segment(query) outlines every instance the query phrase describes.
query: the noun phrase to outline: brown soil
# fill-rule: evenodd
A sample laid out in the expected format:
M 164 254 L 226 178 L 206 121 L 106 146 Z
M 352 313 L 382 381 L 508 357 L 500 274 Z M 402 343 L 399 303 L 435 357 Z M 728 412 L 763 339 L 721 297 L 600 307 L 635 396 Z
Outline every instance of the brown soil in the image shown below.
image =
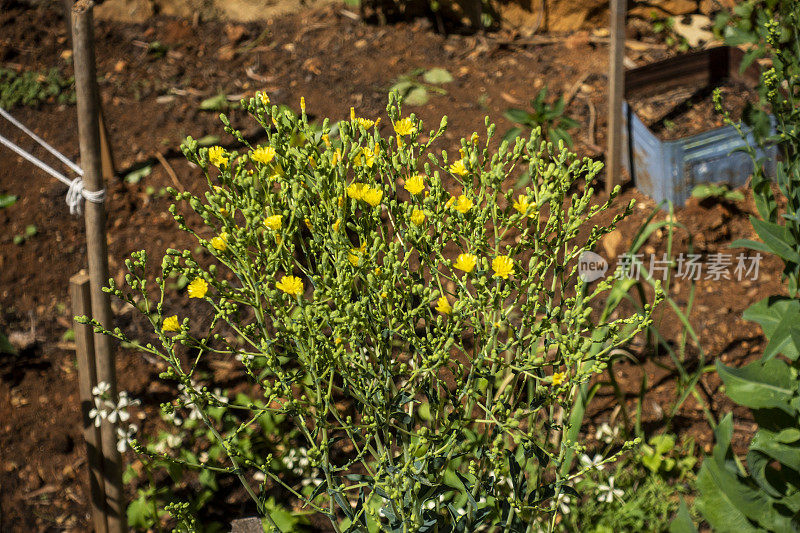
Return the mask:
M 660 138 L 666 141 L 680 139 L 725 125 L 722 116 L 715 109 L 712 97 L 713 87 L 700 88 L 686 86 L 630 100 L 630 103 L 641 120 Z M 741 112 L 748 102 L 752 104 L 758 103 L 758 95 L 756 90 L 740 82 L 728 81 L 718 86 L 721 92 L 724 108 L 731 111 L 731 117 L 735 120 L 741 120 Z
M 426 20 L 383 27 L 366 26 L 343 13 L 338 5 L 262 23 L 237 26 L 157 17 L 142 25 L 98 22 L 97 34 L 100 86 L 118 166 L 123 173 L 154 160 L 156 151 L 163 154 L 185 188 L 200 193 L 206 184 L 175 149 L 187 134 L 196 138 L 223 132 L 215 113 L 199 111 L 200 102 L 219 93 L 242 95 L 265 89 L 275 102 L 297 107 L 301 94 L 315 115 L 346 119 L 353 105 L 361 116 L 384 116 L 387 89 L 397 77 L 416 68 L 446 67 L 455 77 L 444 95 L 433 95 L 427 105 L 413 110 L 431 127 L 446 111 L 450 126 L 446 141 L 455 148 L 460 137 L 482 130 L 484 114 L 495 119 L 501 132 L 512 126 L 501 117 L 504 109 L 529 101 L 544 84 L 552 94 L 573 93 L 567 112 L 582 123 L 574 135 L 577 153 L 598 157 L 605 142 L 606 48 L 583 38 L 566 39 L 567 45 L 516 46 L 509 35 L 466 36 L 434 34 Z M 0 531 L 88 530 L 87 475 L 79 418 L 74 346 L 61 338 L 71 325 L 67 287 L 68 277 L 86 266 L 83 221 L 68 214 L 64 200 L 65 187 L 4 150 L 0 159 L 0 192 L 20 196 L 16 204 L 0 211 L 0 331 L 35 331 L 35 341 L 15 356 L 0 355 Z M 755 357 L 765 345 L 759 328 L 740 319 L 744 309 L 758 299 L 781 291 L 779 261 L 767 258 L 757 282 L 699 280 L 691 321 L 709 358 L 738 365 Z M 195 247 L 191 238 L 179 232 L 167 212 L 168 200 L 156 192 L 174 184 L 163 166 L 155 162 L 152 173 L 136 185 L 118 179 L 108 184 L 110 273 L 121 282 L 124 259 L 133 251 L 145 248 L 156 261 L 167 247 Z M 52 6 L 24 9 L 13 4 L 0 12 L 0 58 L 5 66 L 38 70 L 55 66 L 70 72 L 67 38 L 59 11 Z M 677 235 L 674 253 L 688 252 L 689 235 L 700 253 L 728 252 L 728 244 L 736 238 L 755 238 L 747 217 L 755 210 L 750 196 L 741 204 L 693 203 L 675 213 L 686 229 Z M 676 377 L 661 367 L 671 363 L 666 353 L 647 353 L 640 344 L 630 349 L 644 364 L 621 361 L 613 369 L 633 408 L 643 371 L 647 373 L 648 390 L 643 411 L 644 428 L 658 431 L 675 396 Z M 74 107 L 43 105 L 40 109 L 18 108 L 12 112 L 72 159 L 79 159 Z M 138 397 L 151 397 L 159 369 L 132 351 L 118 350 L 119 386 Z M 618 205 L 637 199 L 636 211 L 602 247 L 612 266 L 655 205 L 629 186 Z M 712 439 L 700 406 L 691 398 L 674 418 L 673 429 L 708 448 Z M 714 374 L 703 377 L 701 394 L 717 417 L 731 409 Z M 612 415 L 617 401 L 604 388 L 586 427 L 589 432 Z M 658 322 L 662 335 L 677 344 L 682 328 L 671 313 L 664 312 Z M 755 426 L 737 409 L 736 443 L 740 451 Z M 233 124 L 256 136 L 255 124 L 236 110 L 229 112 Z M 660 254 L 665 250 L 664 234 L 653 236 L 642 252 Z M 673 283 L 672 294 L 681 303 L 688 299 L 689 284 Z M 32 223 L 38 233 L 19 246 L 11 241 Z M 0 132 L 27 147 L 29 142 L 3 123 Z M 129 313 L 117 306 L 120 327 L 136 327 Z M 685 357 L 688 368 L 698 365 L 698 351 L 690 346 Z M 655 57 L 644 51 L 638 58 L 642 63 Z M 233 139 L 223 134 L 220 142 L 233 146 Z M 166 49 L 148 45 L 159 41 Z

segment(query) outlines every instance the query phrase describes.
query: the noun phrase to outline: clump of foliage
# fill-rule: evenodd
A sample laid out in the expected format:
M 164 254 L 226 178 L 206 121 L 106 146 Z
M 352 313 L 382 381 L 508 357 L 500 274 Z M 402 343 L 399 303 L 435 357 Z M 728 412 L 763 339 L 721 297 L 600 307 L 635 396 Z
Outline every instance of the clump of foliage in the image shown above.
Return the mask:
M 74 85 L 74 78 L 63 78 L 57 68 L 53 68 L 46 72 L 26 71 L 20 72 L 10 69 L 0 68 L 0 107 L 9 109 L 17 105 L 30 106 L 37 106 L 44 102 L 51 102 L 73 104 L 76 100 Z
M 519 125 L 511 128 L 504 134 L 503 139 L 510 141 L 522 135 L 527 135 L 526 131 L 529 131 L 540 128 L 545 139 L 556 144 L 560 141 L 571 147 L 573 143 L 572 138 L 568 131 L 579 126 L 578 122 L 572 118 L 565 115 L 565 102 L 562 95 L 552 104 L 547 101 L 548 87 L 543 87 L 534 99 L 530 100 L 531 111 L 515 108 L 509 108 L 502 115 L 511 122 Z
M 751 217 L 752 224 L 762 242 L 742 240 L 733 243 L 777 256 L 784 262 L 783 276 L 787 283 L 788 296 L 775 295 L 756 303 L 745 312 L 744 318 L 760 323 L 768 342 L 761 360 L 737 369 L 717 363 L 717 370 L 725 385 L 725 391 L 735 403 L 749 408 L 759 428 L 749 445 L 746 469 L 730 449 L 734 423 L 729 413 L 715 430 L 716 442 L 712 455 L 706 458 L 698 475 L 697 483 L 700 494 L 697 505 L 704 517 L 716 531 L 798 531 L 800 527 L 800 366 L 800 306 L 798 280 L 800 273 L 800 164 L 797 128 L 800 123 L 798 96 L 800 89 L 800 39 L 798 33 L 798 2 L 770 2 L 792 10 L 782 11 L 783 18 L 759 22 L 758 33 L 763 36 L 770 48 L 774 65 L 761 75 L 766 97 L 776 118 L 776 135 L 772 140 L 778 143 L 784 159 L 777 166 L 777 185 L 786 202 L 786 209 L 779 209 L 770 181 L 758 164 L 751 184 L 759 217 Z M 755 161 L 755 152 L 751 146 L 750 152 Z
M 400 76 L 390 89 L 393 92 L 398 92 L 403 99 L 405 105 L 414 106 L 418 106 L 425 105 L 428 101 L 431 93 L 443 95 L 448 92 L 439 86 L 445 84 L 452 82 L 454 78 L 447 70 L 440 68 L 434 68 L 430 69 L 415 69 L 407 74 Z
M 578 277 L 577 259 L 630 212 L 630 205 L 606 226 L 592 225 L 592 219 L 612 204 L 592 205 L 592 183 L 602 165 L 542 141 L 538 128 L 526 139 L 489 148 L 496 127 L 487 121 L 486 135 L 462 139 L 457 155 L 433 151 L 446 129 L 446 119 L 426 136 L 416 116 L 404 116 L 396 94 L 390 95 L 387 113 L 394 134 L 382 137 L 374 119 L 355 117 L 320 130 L 309 125 L 302 100 L 300 116 L 282 111 L 260 93 L 242 104 L 267 130 L 267 143 L 254 147 L 222 117 L 227 130 L 245 146 L 241 152 L 199 147 L 190 137 L 182 148 L 188 159 L 204 170 L 210 188 L 203 198 L 172 191 L 178 201 L 196 211 L 206 227 L 191 229 L 175 203 L 170 209 L 179 225 L 215 257 L 214 263 L 204 268 L 189 250 L 168 250 L 155 283 L 147 280 L 145 252 L 132 254 L 124 291 L 110 280 L 109 292 L 131 303 L 140 297 L 158 340 L 157 345 L 137 343 L 140 349 L 163 360 L 169 368 L 160 377 L 180 384 L 181 396 L 163 409 L 192 406 L 225 453 L 201 466 L 237 476 L 272 531 L 283 531 L 266 505 L 277 490 L 329 519 L 335 531 L 531 531 L 538 523 L 555 530 L 560 496 L 577 494 L 574 480 L 596 466 L 569 467 L 568 459 L 586 447 L 572 436 L 571 413 L 581 384 L 605 369 L 612 350 L 650 325 L 652 305 L 630 316 L 596 321 L 591 304 L 611 289 L 612 280 L 600 280 L 592 289 Z M 226 406 L 241 416 L 240 426 L 222 428 L 208 412 L 220 399 L 192 381 L 198 365 L 240 359 L 242 372 L 261 392 L 264 401 L 232 401 Z M 252 454 L 239 446 L 239 434 L 268 416 L 284 417 L 297 433 L 286 445 L 318 474 L 310 491 L 275 466 L 276 453 Z M 191 315 L 180 317 L 168 312 L 176 295 L 164 282 L 176 272 L 190 281 L 185 289 L 199 302 Z M 520 192 L 508 187 L 516 168 L 530 173 L 530 185 Z M 610 463 L 632 445 L 626 442 L 601 460 Z M 120 329 L 104 332 L 132 343 Z M 184 520 L 188 507 L 170 506 Z M 449 181 L 459 188 L 453 195 L 444 187 Z

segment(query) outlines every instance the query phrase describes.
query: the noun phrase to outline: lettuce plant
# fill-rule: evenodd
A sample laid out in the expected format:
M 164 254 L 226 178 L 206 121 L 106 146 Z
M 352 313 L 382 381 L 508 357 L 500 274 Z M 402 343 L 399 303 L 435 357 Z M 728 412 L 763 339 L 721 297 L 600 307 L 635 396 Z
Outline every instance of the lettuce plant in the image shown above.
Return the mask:
M 566 436 L 579 385 L 605 369 L 611 351 L 650 323 L 652 307 L 630 316 L 598 321 L 591 305 L 610 289 L 610 280 L 587 284 L 578 277 L 577 260 L 631 210 L 629 205 L 606 225 L 593 225 L 592 219 L 610 206 L 617 192 L 605 203 L 594 205 L 592 183 L 602 166 L 541 140 L 538 129 L 525 141 L 493 143 L 495 127 L 486 120 L 487 133 L 461 140 L 458 152 L 434 151 L 446 128 L 446 119 L 427 135 L 415 115 L 404 116 L 396 94 L 389 97 L 388 122 L 358 117 L 314 129 L 308 122 L 302 100 L 300 116 L 280 109 L 261 93 L 241 103 L 267 131 L 264 144 L 252 145 L 221 116 L 227 131 L 243 144 L 239 151 L 201 147 L 190 137 L 182 147 L 187 158 L 204 171 L 210 188 L 203 198 L 172 191 L 178 202 L 170 209 L 181 229 L 192 234 L 214 259 L 208 264 L 188 251 L 168 250 L 155 283 L 147 280 L 145 253 L 137 251 L 129 261 L 125 290 L 110 282 L 109 292 L 130 302 L 140 298 L 159 342 L 137 346 L 169 365 L 162 378 L 179 383 L 184 400 L 162 406 L 168 411 L 192 406 L 226 452 L 213 464 L 193 465 L 237 475 L 271 529 L 280 531 L 266 504 L 271 495 L 293 496 L 303 506 L 329 518 L 334 531 L 532 531 L 541 524 L 555 528 L 558 497 L 575 492 L 572 480 L 590 467 L 561 473 L 560 464 L 586 447 Z M 269 414 L 285 416 L 300 436 L 289 444 L 319 476 L 313 483 L 297 483 L 283 474 L 272 454 L 260 457 L 237 448 L 237 435 Z M 207 411 L 219 402 L 213 393 L 192 383 L 199 364 L 240 360 L 242 375 L 261 391 L 264 401 L 227 404 L 241 415 L 240 428 L 221 433 Z M 191 315 L 180 316 L 168 311 L 178 295 L 164 281 L 175 274 L 188 278 L 187 295 L 198 302 Z M 188 205 L 205 223 L 199 228 L 190 227 L 177 205 Z M 511 190 L 512 175 L 525 171 L 532 177 L 525 190 Z M 132 343 L 121 330 L 105 332 Z

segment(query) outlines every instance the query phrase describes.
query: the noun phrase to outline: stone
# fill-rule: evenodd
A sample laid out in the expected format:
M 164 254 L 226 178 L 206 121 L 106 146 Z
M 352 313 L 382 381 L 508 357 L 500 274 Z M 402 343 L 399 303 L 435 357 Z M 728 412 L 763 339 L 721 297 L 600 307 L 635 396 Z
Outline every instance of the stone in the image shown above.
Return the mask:
M 98 19 L 106 19 L 124 22 L 140 23 L 145 22 L 154 15 L 154 11 L 152 3 L 148 0 L 108 0 L 97 6 L 94 13 Z

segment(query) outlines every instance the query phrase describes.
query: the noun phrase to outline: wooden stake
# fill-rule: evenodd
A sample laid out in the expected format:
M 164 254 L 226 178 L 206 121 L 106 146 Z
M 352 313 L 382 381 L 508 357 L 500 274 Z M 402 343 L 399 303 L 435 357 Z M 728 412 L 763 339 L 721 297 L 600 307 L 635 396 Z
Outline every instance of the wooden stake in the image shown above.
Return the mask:
M 610 0 L 611 26 L 609 76 L 609 113 L 607 134 L 608 140 L 606 159 L 606 189 L 609 194 L 618 185 L 622 183 L 621 155 L 622 149 L 622 106 L 624 94 L 624 68 L 626 0 Z
M 98 94 L 96 87 L 96 74 L 93 32 L 93 2 L 89 0 L 77 0 L 72 11 L 72 30 L 81 160 L 84 172 L 83 181 L 86 191 L 98 191 L 103 189 Z M 113 328 L 112 317 L 108 295 L 101 290 L 108 279 L 107 244 L 105 229 L 105 212 L 103 203 L 85 201 L 85 216 L 92 317 L 107 329 Z M 108 533 L 121 533 L 126 530 L 124 494 L 122 488 L 122 472 L 121 455 L 117 449 L 116 425 L 105 420 L 101 427 Z M 95 334 L 94 339 L 97 376 L 98 381 L 109 383 L 111 398 L 117 398 L 116 374 L 115 362 L 110 336 Z
M 79 382 L 79 396 L 81 404 L 83 431 L 87 449 L 91 501 L 94 529 L 96 533 L 108 533 L 105 509 L 105 494 L 102 465 L 100 430 L 89 417 L 89 412 L 94 406 L 92 390 L 97 381 L 94 353 L 94 342 L 92 330 L 90 326 L 74 322 L 73 326 L 75 334 Z M 87 274 L 83 271 L 70 279 L 70 290 L 73 316 L 91 316 L 90 282 Z

